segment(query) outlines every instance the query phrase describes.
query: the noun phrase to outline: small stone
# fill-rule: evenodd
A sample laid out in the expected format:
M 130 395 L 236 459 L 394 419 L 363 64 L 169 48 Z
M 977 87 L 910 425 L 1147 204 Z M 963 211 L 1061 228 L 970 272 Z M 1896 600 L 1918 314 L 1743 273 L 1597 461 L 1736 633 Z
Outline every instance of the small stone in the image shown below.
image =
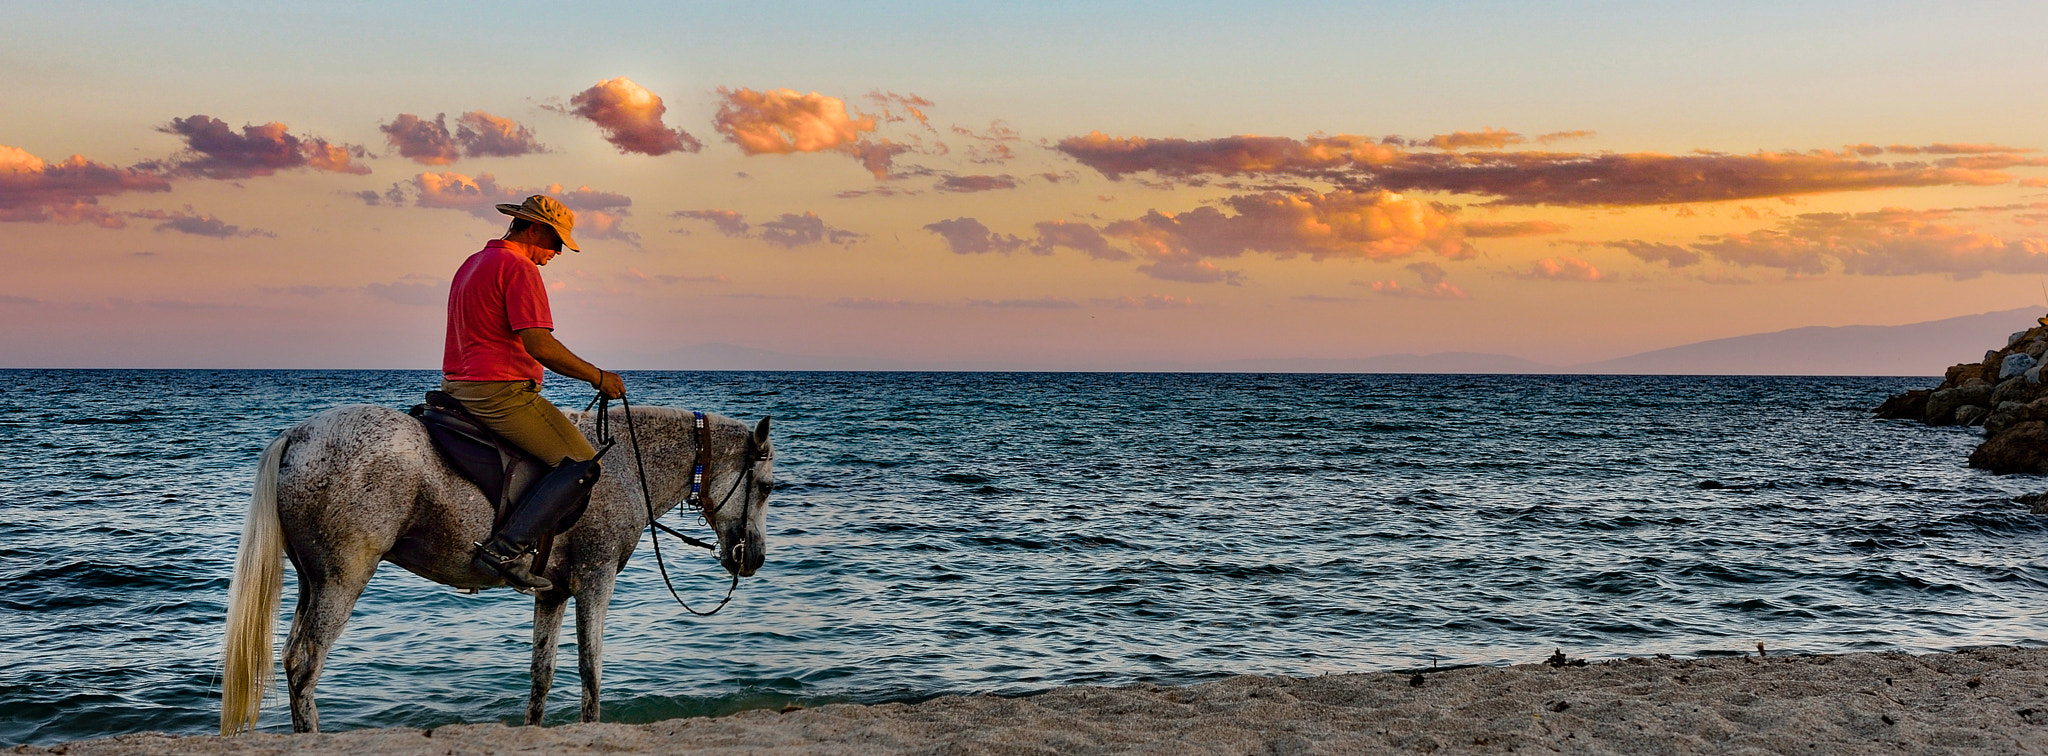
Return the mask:
M 1422 687 L 1425 683 L 1425 679 L 1423 675 L 1419 673 L 1416 673 L 1408 680 L 1410 687 Z

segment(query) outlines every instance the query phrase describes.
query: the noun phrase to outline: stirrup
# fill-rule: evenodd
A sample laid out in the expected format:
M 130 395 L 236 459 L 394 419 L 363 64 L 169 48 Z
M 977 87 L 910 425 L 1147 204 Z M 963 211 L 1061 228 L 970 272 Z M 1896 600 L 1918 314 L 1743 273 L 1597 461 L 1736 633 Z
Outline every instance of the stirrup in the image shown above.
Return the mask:
M 508 585 L 521 592 L 528 593 L 550 590 L 553 586 L 552 581 L 533 573 L 527 563 L 534 551 L 530 548 L 508 556 L 481 542 L 475 544 L 476 550 L 473 563 L 481 566 L 505 579 Z M 500 543 L 495 538 L 491 544 Z

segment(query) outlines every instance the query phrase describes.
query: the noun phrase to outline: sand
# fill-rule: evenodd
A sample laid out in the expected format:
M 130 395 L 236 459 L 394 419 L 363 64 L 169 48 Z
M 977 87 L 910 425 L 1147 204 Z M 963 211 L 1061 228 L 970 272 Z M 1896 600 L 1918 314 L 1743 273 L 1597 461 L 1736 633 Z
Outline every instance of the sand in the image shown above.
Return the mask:
M 136 734 L 48 747 L 17 746 L 16 753 L 119 754 L 1034 754 L 1547 753 L 2048 754 L 2048 649 L 2000 647 L 1941 654 L 1755 655 L 1693 659 L 1635 658 L 1559 667 L 1541 664 L 1444 670 L 1421 675 L 1378 673 L 1301 678 L 1246 676 L 1192 686 L 1071 687 L 1025 697 L 947 696 L 917 704 L 837 705 L 783 712 L 765 711 L 637 725 L 597 724 L 518 729 L 495 724 L 359 731 L 303 736 L 254 733 L 230 738 Z

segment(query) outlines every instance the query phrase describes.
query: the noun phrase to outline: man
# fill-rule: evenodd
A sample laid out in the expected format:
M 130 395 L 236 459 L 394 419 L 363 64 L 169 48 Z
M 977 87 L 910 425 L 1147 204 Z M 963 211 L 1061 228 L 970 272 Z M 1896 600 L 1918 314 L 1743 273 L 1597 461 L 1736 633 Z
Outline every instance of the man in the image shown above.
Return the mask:
M 534 194 L 518 205 L 500 204 L 495 208 L 513 219 L 505 235 L 469 257 L 454 275 L 449 296 L 442 390 L 459 401 L 469 413 L 495 433 L 556 468 L 533 484 L 502 518 L 492 537 L 479 544 L 474 563 L 519 588 L 540 592 L 553 588 L 550 581 L 534 573 L 533 554 L 539 539 L 569 524 L 565 519 L 588 494 L 598 475 L 595 450 L 562 412 L 539 394 L 545 369 L 589 383 L 605 398 L 624 397 L 622 379 L 581 359 L 555 338 L 547 294 L 538 270 L 565 247 L 581 252 L 571 236 L 575 214 L 552 197 Z

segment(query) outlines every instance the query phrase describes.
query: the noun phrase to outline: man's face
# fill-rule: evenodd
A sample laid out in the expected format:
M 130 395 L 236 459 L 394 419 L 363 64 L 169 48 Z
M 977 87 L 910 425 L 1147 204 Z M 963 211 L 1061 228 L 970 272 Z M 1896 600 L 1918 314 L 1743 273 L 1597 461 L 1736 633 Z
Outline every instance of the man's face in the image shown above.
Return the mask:
M 538 231 L 535 237 L 534 245 L 543 250 L 535 261 L 537 266 L 545 266 L 549 261 L 562 252 L 563 244 L 558 233 L 551 227 L 544 224 L 535 224 L 534 228 Z

